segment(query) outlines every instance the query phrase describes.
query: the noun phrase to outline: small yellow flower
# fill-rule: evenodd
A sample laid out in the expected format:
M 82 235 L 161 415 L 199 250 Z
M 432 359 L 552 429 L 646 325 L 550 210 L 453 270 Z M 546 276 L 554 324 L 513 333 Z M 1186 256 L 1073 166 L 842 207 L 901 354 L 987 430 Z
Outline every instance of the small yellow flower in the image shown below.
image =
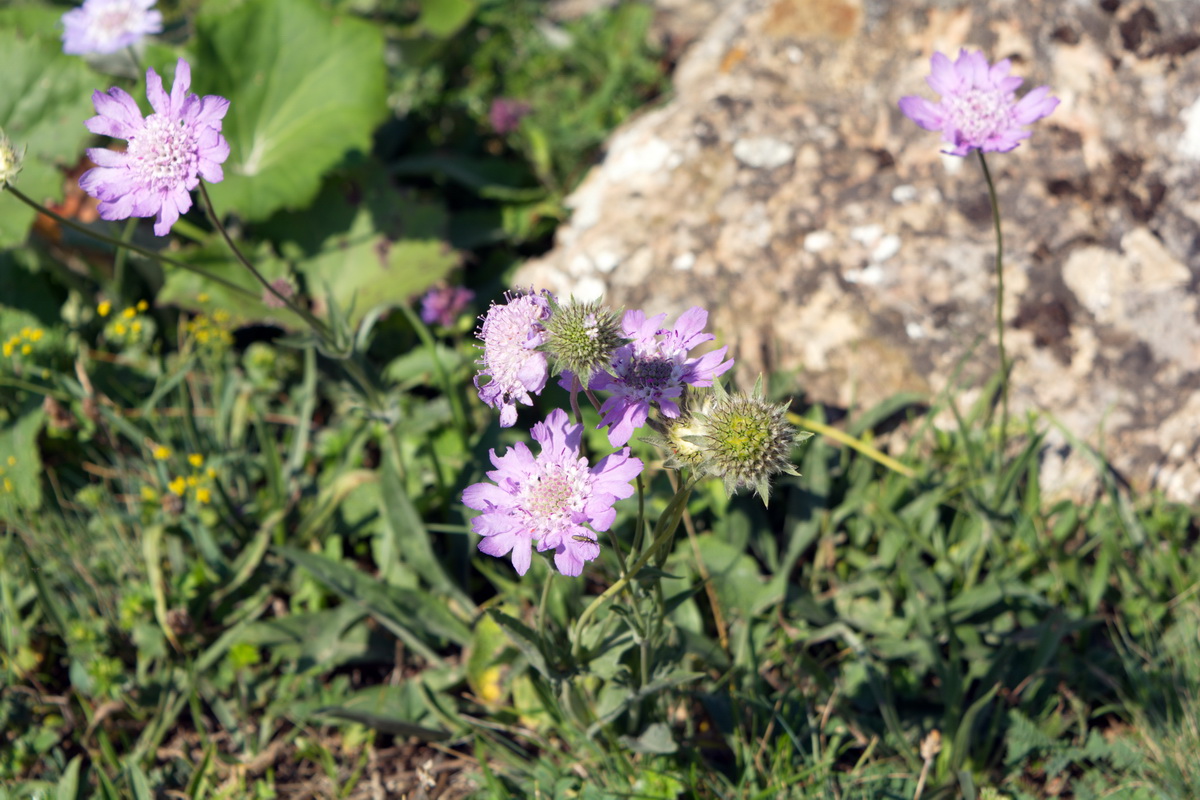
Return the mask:
M 174 494 L 181 497 L 185 494 L 187 488 L 185 479 L 180 475 L 168 483 L 168 489 Z
M 198 469 L 202 467 L 204 463 L 204 456 L 198 453 L 193 453 L 188 455 L 187 459 L 190 465 Z
M 23 355 L 27 355 L 31 354 L 33 349 L 30 344 L 26 344 L 21 347 L 21 352 Z
M 210 480 L 214 480 L 216 478 L 217 474 L 216 470 L 210 466 L 205 473 Z
M 202 303 L 206 303 L 210 300 L 210 296 L 206 293 L 200 293 L 196 298 L 198 302 Z
M 147 301 L 143 300 L 139 300 L 136 306 L 137 312 L 144 312 L 148 309 L 148 305 Z
M 194 488 L 199 485 L 199 479 L 194 475 L 186 477 L 187 486 Z
M 211 502 L 211 493 L 209 489 L 205 488 L 198 488 L 195 494 L 197 501 L 203 504 L 207 504 Z
M 14 486 L 12 480 L 6 477 L 3 480 L 4 491 L 10 493 L 14 491 Z
M 143 485 L 141 488 L 141 495 L 142 499 L 148 502 L 155 502 L 158 498 L 158 494 L 155 489 L 147 485 Z
M 30 341 L 34 342 L 38 342 L 43 338 L 44 334 L 44 330 L 39 328 L 32 330 L 29 336 Z
M 18 460 L 15 456 L 11 455 L 7 458 L 7 462 L 10 467 L 14 467 L 18 464 Z
M 123 310 L 122 316 L 127 319 L 131 319 L 136 316 L 137 312 L 134 307 L 128 307 Z
M 172 451 L 167 447 L 163 445 L 157 445 L 153 451 L 153 457 L 157 460 L 163 461 L 171 457 Z
M 5 342 L 1 348 L 0 346 L 0 351 L 2 351 L 4 357 L 12 357 L 14 350 L 14 345 L 10 342 Z
M 20 333 L 21 338 L 29 338 L 33 330 L 27 326 L 21 328 Z
M 219 309 L 212 313 L 212 319 L 218 323 L 222 323 L 227 322 L 230 318 L 229 312 L 223 309 Z
M 127 327 L 122 323 L 116 323 L 113 328 L 115 334 L 119 336 L 124 336 L 127 332 Z
M 99 303 L 97 307 L 97 312 L 100 317 L 106 317 L 111 311 L 112 305 L 110 301 L 105 300 Z
M 142 324 L 140 321 L 136 320 L 131 323 L 130 328 L 133 333 L 140 333 L 142 329 Z

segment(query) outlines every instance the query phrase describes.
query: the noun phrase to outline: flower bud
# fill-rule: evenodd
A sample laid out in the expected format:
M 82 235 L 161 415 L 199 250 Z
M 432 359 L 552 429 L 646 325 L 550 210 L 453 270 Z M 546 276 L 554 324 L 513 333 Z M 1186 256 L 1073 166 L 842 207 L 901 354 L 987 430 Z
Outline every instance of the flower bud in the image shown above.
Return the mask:
M 620 322 L 620 315 L 595 301 L 584 303 L 572 298 L 564 304 L 552 302 L 552 313 L 544 324 L 548 335 L 544 349 L 553 361 L 553 374 L 558 375 L 566 371 L 573 373 L 584 387 L 588 386 L 593 374 L 610 369 L 614 352 L 630 340 L 624 335 Z
M 21 171 L 24 152 L 18 154 L 8 137 L 0 129 L 0 189 L 13 184 L 17 175 Z
M 793 444 L 808 438 L 811 434 L 799 434 L 786 418 L 788 405 L 768 403 L 762 395 L 761 376 L 752 393 L 728 394 L 719 382 L 714 382 L 713 391 L 700 398 L 689 396 L 689 410 L 677 419 L 661 421 L 662 431 L 651 440 L 671 453 L 666 464 L 673 468 L 689 467 L 700 478 L 720 478 L 730 495 L 745 487 L 753 487 L 766 505 L 768 500 L 770 478 L 778 472 L 799 475 L 790 461 Z

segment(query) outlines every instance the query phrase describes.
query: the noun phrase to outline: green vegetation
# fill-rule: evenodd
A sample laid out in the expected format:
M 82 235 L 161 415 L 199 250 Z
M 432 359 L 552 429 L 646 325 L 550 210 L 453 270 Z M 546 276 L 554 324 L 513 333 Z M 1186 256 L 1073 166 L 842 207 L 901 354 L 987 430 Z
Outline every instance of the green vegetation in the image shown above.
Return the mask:
M 865 446 L 887 442 L 909 476 L 819 434 L 794 450 L 800 473 L 774 481 L 769 507 L 747 492 L 728 499 L 718 480 L 698 484 L 679 513 L 680 535 L 583 627 L 580 614 L 627 571 L 608 542 L 579 579 L 553 574 L 544 555 L 519 579 L 507 561 L 478 555 L 460 495 L 488 470 L 488 452 L 529 438 L 520 428 L 501 429 L 472 386 L 478 355 L 469 312 L 449 326 L 427 327 L 411 309 L 425 289 L 449 280 L 475 289 L 480 312 L 524 256 L 546 247 L 570 190 L 611 128 L 666 87 L 643 5 L 630 4 L 563 26 L 544 20 L 540 0 L 426 2 L 274 0 L 163 3 L 168 29 L 143 55 L 161 73 L 186 52 L 199 93 L 221 93 L 255 113 L 229 116 L 230 180 L 212 187 L 213 204 L 236 221 L 240 246 L 268 280 L 285 280 L 330 335 L 320 340 L 288 308 L 270 307 L 199 208 L 159 240 L 143 225 L 94 221 L 71 193 L 61 211 L 102 234 L 166 252 L 179 266 L 94 242 L 62 223 L 39 224 L 5 191 L 0 199 L 0 441 L 0 797 L 149 797 L 808 798 L 1192 798 L 1200 795 L 1193 758 L 1200 749 L 1200 565 L 1196 509 L 1127 494 L 1096 455 L 1097 496 L 1083 501 L 1043 497 L 1039 471 L 1046 420 L 1014 425 L 1003 460 L 993 407 L 983 402 L 944 431 L 912 396 L 850 413 L 839 428 Z M 91 89 L 135 83 L 120 59 L 89 66 L 60 52 L 54 26 L 63 8 L 31 1 L 0 10 L 0 127 L 29 154 L 18 186 L 50 197 L 91 141 L 83 128 Z M 634 437 L 645 493 L 620 503 L 613 530 L 625 553 L 634 553 L 675 492 L 661 452 Z M 530 111 L 510 133 L 496 133 L 488 116 L 494 98 L 526 102 Z M 304 52 L 284 52 L 267 32 L 283 16 Z M 304 83 L 303 62 L 319 57 L 339 74 Z M 776 403 L 804 389 L 782 374 L 769 382 Z M 608 446 L 594 411 L 584 409 L 593 453 Z M 557 387 L 545 392 L 530 420 L 567 403 Z M 825 409 L 794 407 L 805 427 L 823 431 Z M 885 432 L 900 424 L 909 443 L 901 453 Z M 244 178 L 253 157 L 275 168 Z M 318 120 L 296 110 L 298 92 Z M 12 95 L 45 101 L 5 106 Z

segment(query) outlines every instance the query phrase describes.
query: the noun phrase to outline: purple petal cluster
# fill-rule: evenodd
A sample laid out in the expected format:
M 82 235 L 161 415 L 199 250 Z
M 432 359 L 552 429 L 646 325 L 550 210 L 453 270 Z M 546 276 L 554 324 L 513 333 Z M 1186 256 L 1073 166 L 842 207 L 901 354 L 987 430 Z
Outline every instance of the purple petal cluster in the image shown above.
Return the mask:
M 494 483 L 477 483 L 465 489 L 462 498 L 466 506 L 483 512 L 472 520 L 472 529 L 483 537 L 478 546 L 481 552 L 500 558 L 511 553 L 513 567 L 523 576 L 530 566 L 532 547 L 535 543 L 539 552 L 553 550 L 556 568 L 564 575 L 579 576 L 585 563 L 598 557 L 600 549 L 596 533 L 608 530 L 615 518 L 614 501 L 631 496 L 634 490 L 630 482 L 643 470 L 643 462 L 630 456 L 628 447 L 608 456 L 591 468 L 580 452 L 583 425 L 570 423 L 566 413 L 558 408 L 532 429 L 532 438 L 542 446 L 536 458 L 524 443 L 518 443 L 498 457 L 493 449 L 489 456 L 496 469 L 486 474 Z
M 1059 103 L 1046 85 L 1036 88 L 1017 101 L 1014 93 L 1024 80 L 1008 75 L 1011 65 L 1007 58 L 990 67 L 982 52 L 962 49 L 954 63 L 942 53 L 934 53 L 927 82 L 941 97 L 937 104 L 916 96 L 906 96 L 898 102 L 903 113 L 926 130 L 939 131 L 950 148 L 944 151 L 949 155 L 966 156 L 973 148 L 985 152 L 1008 152 L 1031 134 L 1025 127 L 1050 114 Z
M 447 328 L 452 326 L 458 317 L 474 297 L 475 293 L 471 290 L 460 286 L 437 287 L 430 290 L 423 296 L 420 317 L 427 325 L 437 324 Z
M 613 392 L 600 408 L 602 417 L 600 427 L 609 426 L 609 440 L 614 447 L 626 444 L 635 430 L 646 423 L 651 405 L 656 404 L 664 417 L 677 418 L 680 412 L 676 399 L 681 397 L 685 386 L 710 387 L 714 379 L 732 367 L 733 359 L 722 361 L 727 348 L 723 347 L 697 358 L 688 358 L 688 353 L 697 346 L 714 339 L 714 335 L 703 333 L 709 312 L 699 307 L 692 307 L 680 316 L 671 330 L 661 328 L 665 313 L 648 319 L 643 311 L 627 311 L 622 321 L 624 332 L 632 340 L 614 353 L 611 374 L 599 373 L 591 382 L 591 389 Z
M 157 0 L 86 0 L 81 7 L 66 12 L 61 19 L 64 27 L 63 36 L 63 52 L 74 55 L 114 53 L 137 42 L 145 35 L 161 33 L 164 21 L 160 12 L 151 8 Z
M 489 109 L 489 121 L 494 131 L 498 134 L 504 135 L 513 132 L 519 127 L 521 120 L 531 112 L 531 106 L 526 102 L 504 98 L 495 98 Z
M 231 151 L 220 130 L 230 102 L 223 97 L 190 95 L 190 65 L 180 58 L 170 96 L 163 89 L 162 80 L 152 68 L 147 70 L 147 96 L 155 112 L 144 118 L 135 100 L 120 87 L 92 94 L 97 115 L 84 124 L 93 133 L 128 140 L 128 147 L 123 153 L 101 148 L 88 149 L 88 157 L 98 166 L 82 174 L 79 184 L 84 191 L 100 200 L 98 207 L 100 217 L 107 220 L 157 216 L 154 232 L 159 236 L 166 235 L 178 217 L 192 206 L 190 191 L 198 186 L 201 177 L 213 184 L 223 180 L 222 164 Z
M 510 427 L 515 424 L 517 416 L 516 404 L 532 405 L 531 394 L 540 394 L 548 378 L 547 356 L 537 349 L 547 340 L 547 334 L 543 324 L 551 313 L 548 293 L 505 293 L 505 304 L 492 304 L 484 318 L 476 336 L 483 341 L 483 355 L 479 362 L 482 368 L 474 381 L 482 401 L 490 407 L 500 409 L 500 427 Z M 485 376 L 489 379 L 481 387 L 480 382 Z

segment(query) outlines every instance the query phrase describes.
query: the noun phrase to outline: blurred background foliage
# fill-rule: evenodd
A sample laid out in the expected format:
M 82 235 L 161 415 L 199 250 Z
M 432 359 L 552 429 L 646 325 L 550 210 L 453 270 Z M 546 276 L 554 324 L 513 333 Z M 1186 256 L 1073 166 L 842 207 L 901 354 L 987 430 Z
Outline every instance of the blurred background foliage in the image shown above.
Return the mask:
M 181 54 L 193 65 L 194 91 L 229 96 L 227 180 L 211 188 L 216 207 L 266 277 L 286 282 L 324 320 L 342 319 L 358 336 L 354 354 L 321 352 L 297 338 L 296 317 L 183 268 L 116 251 L 0 197 L 0 797 L 241 797 L 326 796 L 664 798 L 1200 797 L 1191 761 L 1200 748 L 1196 509 L 1128 495 L 1097 456 L 1098 493 L 1068 500 L 1040 494 L 1041 420 L 1030 420 L 1008 462 L 981 457 L 995 442 L 982 407 L 946 431 L 929 424 L 938 411 L 901 398 L 875 409 L 836 410 L 848 433 L 872 441 L 903 424 L 908 446 L 885 442 L 918 473 L 910 479 L 816 438 L 798 454 L 803 477 L 780 480 L 769 506 L 706 486 L 691 498 L 683 536 L 657 575 L 672 615 L 653 625 L 654 584 L 640 580 L 574 658 L 567 652 L 567 625 L 620 571 L 609 548 L 584 579 L 550 583 L 542 560 L 520 581 L 504 562 L 475 558 L 459 495 L 482 476 L 489 450 L 516 442 L 473 397 L 473 316 L 502 291 L 518 262 L 547 248 L 569 192 L 598 158 L 612 129 L 667 90 L 667 66 L 650 37 L 651 6 L 626 2 L 569 23 L 549 18 L 542 0 L 184 0 L 162 3 L 167 29 L 143 49 L 89 62 L 61 54 L 56 22 L 70 4 L 16 0 L 0 10 L 0 127 L 29 152 L 20 187 L 69 217 L 259 293 L 197 209 L 161 240 L 143 223 L 102 223 L 75 184 L 82 169 L 91 91 L 119 84 L 140 98 L 140 66 L 171 76 Z M 471 286 L 479 301 L 450 325 L 426 327 L 412 310 L 423 291 L 448 283 Z M 666 473 L 654 465 L 647 473 L 652 518 L 670 494 Z M 771 377 L 776 400 L 803 395 L 794 375 Z M 637 509 L 629 502 L 614 527 L 628 546 Z M 384 377 L 378 396 L 364 398 L 364 372 Z M 821 421 L 828 412 L 796 401 L 793 409 Z M 563 403 L 552 391 L 536 413 Z M 546 619 L 533 613 L 547 588 Z

